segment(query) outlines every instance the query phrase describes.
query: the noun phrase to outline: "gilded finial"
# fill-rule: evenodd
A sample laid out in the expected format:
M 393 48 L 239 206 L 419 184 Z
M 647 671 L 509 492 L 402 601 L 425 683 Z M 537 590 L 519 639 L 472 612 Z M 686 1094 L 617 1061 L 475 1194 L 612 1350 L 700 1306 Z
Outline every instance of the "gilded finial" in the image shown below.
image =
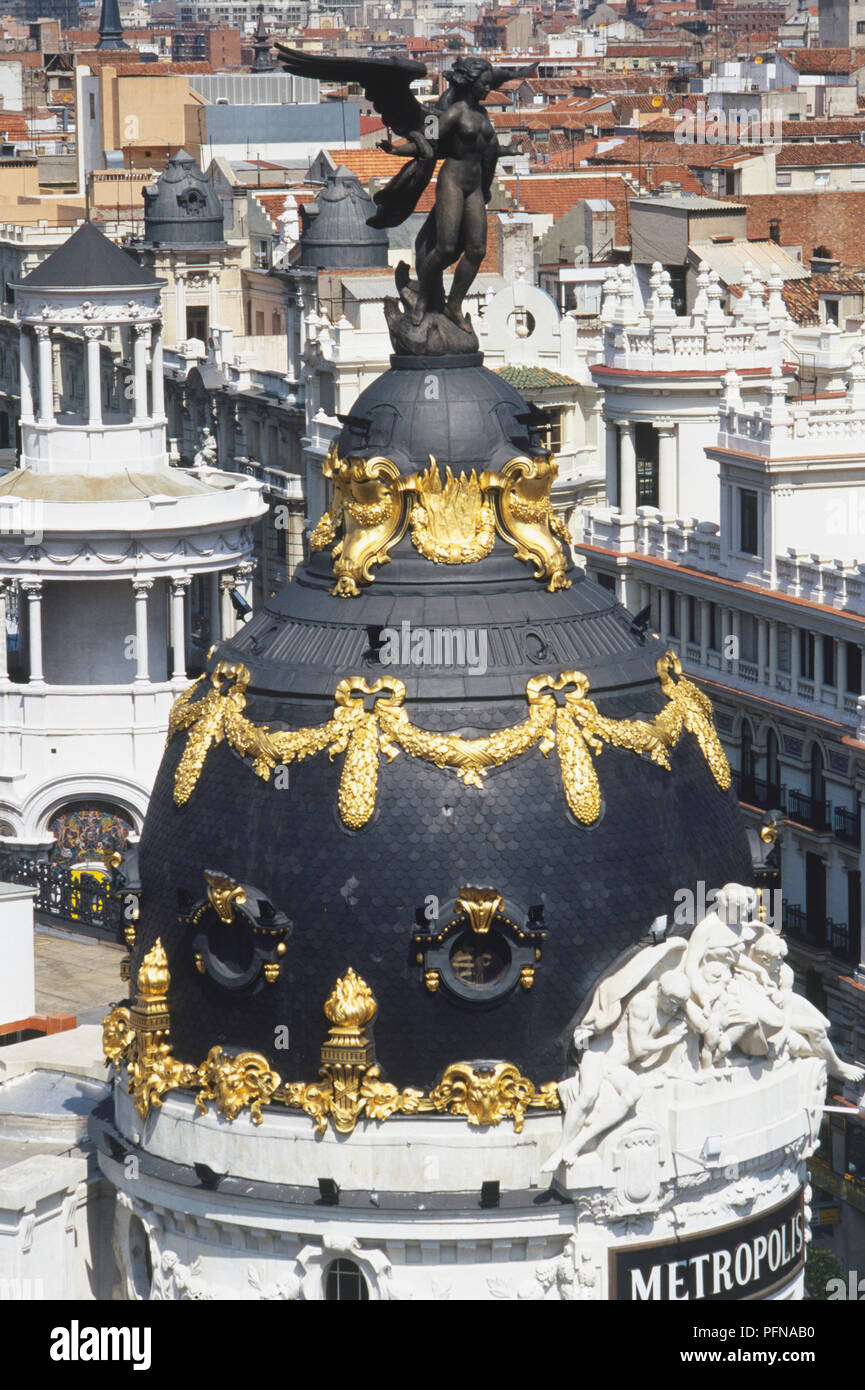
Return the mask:
M 159 937 L 144 957 L 137 973 L 137 987 L 139 995 L 148 999 L 156 999 L 163 998 L 167 995 L 170 983 L 170 977 L 166 955 Z
M 337 980 L 335 987 L 324 1005 L 324 1013 L 334 1027 L 356 1030 L 361 1029 L 372 1020 L 377 1011 L 377 1005 L 371 990 L 364 980 L 356 974 L 350 966 L 347 973 Z

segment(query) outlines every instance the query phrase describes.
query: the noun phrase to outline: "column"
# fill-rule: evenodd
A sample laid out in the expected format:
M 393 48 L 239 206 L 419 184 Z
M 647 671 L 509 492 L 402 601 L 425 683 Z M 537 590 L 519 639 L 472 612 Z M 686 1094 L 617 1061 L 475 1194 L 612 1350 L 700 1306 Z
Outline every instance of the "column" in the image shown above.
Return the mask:
M 738 667 L 741 654 L 741 612 L 737 609 L 731 609 L 731 636 L 733 637 L 732 648 L 733 653 L 732 658 L 734 672 L 738 672 Z
M 637 501 L 636 486 L 636 461 L 633 423 L 622 419 L 619 423 L 620 438 L 619 497 L 619 511 L 626 515 L 635 515 Z
M 768 639 L 769 643 L 768 652 L 768 674 L 767 678 L 769 686 L 774 690 L 776 682 L 778 655 L 778 631 L 777 622 L 768 619 Z
M 250 562 L 241 562 L 236 568 L 236 588 L 252 609 L 253 603 L 253 591 L 252 587 L 254 564 Z M 250 614 L 241 621 L 246 622 L 252 614 Z
M 607 507 L 614 508 L 618 505 L 619 492 L 618 483 L 618 453 L 617 428 L 615 422 L 606 419 L 605 424 L 605 500 Z
M 133 352 L 134 386 L 134 418 L 138 420 L 146 418 L 148 414 L 147 387 L 147 350 L 150 339 L 150 326 L 146 324 L 135 324 L 134 329 Z
M 176 272 L 175 277 L 176 334 L 177 344 L 187 339 L 186 323 L 186 277 L 185 272 Z
M 758 633 L 758 647 L 757 651 L 758 659 L 758 683 L 765 683 L 767 679 L 767 669 L 769 665 L 769 634 L 770 622 L 765 619 L 757 619 Z
M 214 571 L 209 575 L 210 587 L 209 619 L 210 623 L 210 643 L 215 644 L 220 641 L 222 635 L 220 605 L 220 575 L 218 571 Z
M 285 300 L 285 329 L 287 345 L 287 379 L 291 382 L 296 382 L 298 378 L 297 349 L 296 335 L 297 331 L 296 322 L 296 301 L 289 293 Z
M 0 682 L 8 680 L 8 667 L 6 617 L 8 582 L 5 578 L 0 583 Z
M 152 414 L 154 419 L 159 420 L 165 417 L 163 342 L 162 327 L 160 323 L 153 324 L 151 359 L 151 384 Z
M 188 577 L 172 577 L 171 584 L 172 601 L 171 606 L 171 639 L 173 658 L 172 679 L 186 679 L 186 649 L 184 597 L 191 581 Z
M 662 640 L 666 642 L 671 630 L 672 591 L 662 588 L 659 592 L 659 621 L 660 625 L 659 634 Z
M 34 331 L 37 339 L 38 351 L 39 385 L 39 423 L 51 424 L 54 418 L 52 345 L 49 328 L 45 325 L 37 325 Z
M 208 276 L 209 306 L 209 327 L 211 331 L 217 323 L 219 318 L 219 278 L 218 274 L 213 273 Z
M 814 662 L 813 695 L 815 703 L 821 703 L 823 698 L 822 690 L 823 680 L 823 635 L 815 631 L 813 640 L 814 644 Z
M 221 611 L 221 628 L 223 640 L 233 637 L 236 630 L 235 615 L 230 596 L 235 583 L 235 576 L 231 573 L 220 575 Z
M 700 657 L 701 665 L 705 666 L 708 662 L 708 655 L 710 648 L 711 611 L 709 600 L 700 600 Z
M 44 683 L 42 645 L 41 607 L 42 583 L 40 579 L 23 581 L 21 586 L 28 598 L 29 664 L 29 681 L 31 685 Z
M 136 643 L 135 651 L 137 667 L 135 680 L 140 683 L 149 681 L 148 643 L 148 596 L 153 584 L 153 579 L 138 579 L 133 581 L 135 601 Z
M 32 421 L 34 412 L 32 339 L 26 327 L 22 326 L 19 339 L 19 347 L 20 369 L 19 373 L 20 387 L 20 404 L 21 420 L 26 421 Z
M 791 668 L 791 695 L 798 696 L 798 683 L 801 673 L 801 660 L 800 629 L 791 626 L 790 631 L 791 640 L 790 647 L 791 658 L 790 662 Z
M 92 426 L 102 425 L 101 372 L 101 349 L 102 327 L 85 327 L 84 332 L 86 343 L 86 368 L 88 423 Z
M 664 421 L 656 425 L 659 438 L 659 508 L 662 513 L 676 513 L 678 508 L 676 428 L 672 421 Z

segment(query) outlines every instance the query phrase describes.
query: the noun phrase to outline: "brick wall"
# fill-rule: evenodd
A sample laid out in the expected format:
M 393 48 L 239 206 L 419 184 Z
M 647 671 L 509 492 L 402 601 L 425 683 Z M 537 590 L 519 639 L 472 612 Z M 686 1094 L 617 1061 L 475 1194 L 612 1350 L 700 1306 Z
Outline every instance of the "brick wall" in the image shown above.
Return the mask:
M 801 246 L 804 261 L 808 262 L 817 247 L 824 247 L 843 265 L 856 268 L 865 267 L 865 191 L 835 192 L 821 189 L 812 193 L 801 193 L 742 196 L 734 200 L 747 205 L 747 230 L 749 238 L 764 239 L 770 235 L 770 223 L 779 223 L 778 244 L 788 247 Z

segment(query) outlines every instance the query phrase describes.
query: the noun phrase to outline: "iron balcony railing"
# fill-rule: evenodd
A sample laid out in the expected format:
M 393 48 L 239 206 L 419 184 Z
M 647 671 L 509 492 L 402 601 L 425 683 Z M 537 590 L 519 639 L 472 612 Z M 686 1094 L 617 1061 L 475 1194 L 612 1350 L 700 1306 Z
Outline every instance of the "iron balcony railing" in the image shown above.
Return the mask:
M 35 911 L 68 923 L 88 925 L 119 936 L 123 917 L 122 898 L 112 891 L 108 873 L 83 866 L 56 865 L 29 855 L 7 849 L 0 851 L 0 879 L 36 888 Z
M 831 802 L 813 797 L 797 790 L 792 789 L 787 791 L 787 813 L 788 817 L 815 830 L 823 832 L 832 830 L 832 806 Z

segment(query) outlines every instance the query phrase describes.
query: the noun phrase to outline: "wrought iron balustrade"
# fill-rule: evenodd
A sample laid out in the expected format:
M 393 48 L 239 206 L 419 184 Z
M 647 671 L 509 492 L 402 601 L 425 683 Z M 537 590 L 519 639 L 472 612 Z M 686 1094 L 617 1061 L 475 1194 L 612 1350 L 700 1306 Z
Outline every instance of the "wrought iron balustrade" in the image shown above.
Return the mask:
M 101 870 L 91 870 L 84 866 L 56 865 L 32 855 L 7 849 L 0 851 L 0 880 L 30 886 L 36 889 L 35 911 L 72 924 L 89 925 L 119 936 L 123 914 L 122 897 L 112 891 L 109 874 Z

